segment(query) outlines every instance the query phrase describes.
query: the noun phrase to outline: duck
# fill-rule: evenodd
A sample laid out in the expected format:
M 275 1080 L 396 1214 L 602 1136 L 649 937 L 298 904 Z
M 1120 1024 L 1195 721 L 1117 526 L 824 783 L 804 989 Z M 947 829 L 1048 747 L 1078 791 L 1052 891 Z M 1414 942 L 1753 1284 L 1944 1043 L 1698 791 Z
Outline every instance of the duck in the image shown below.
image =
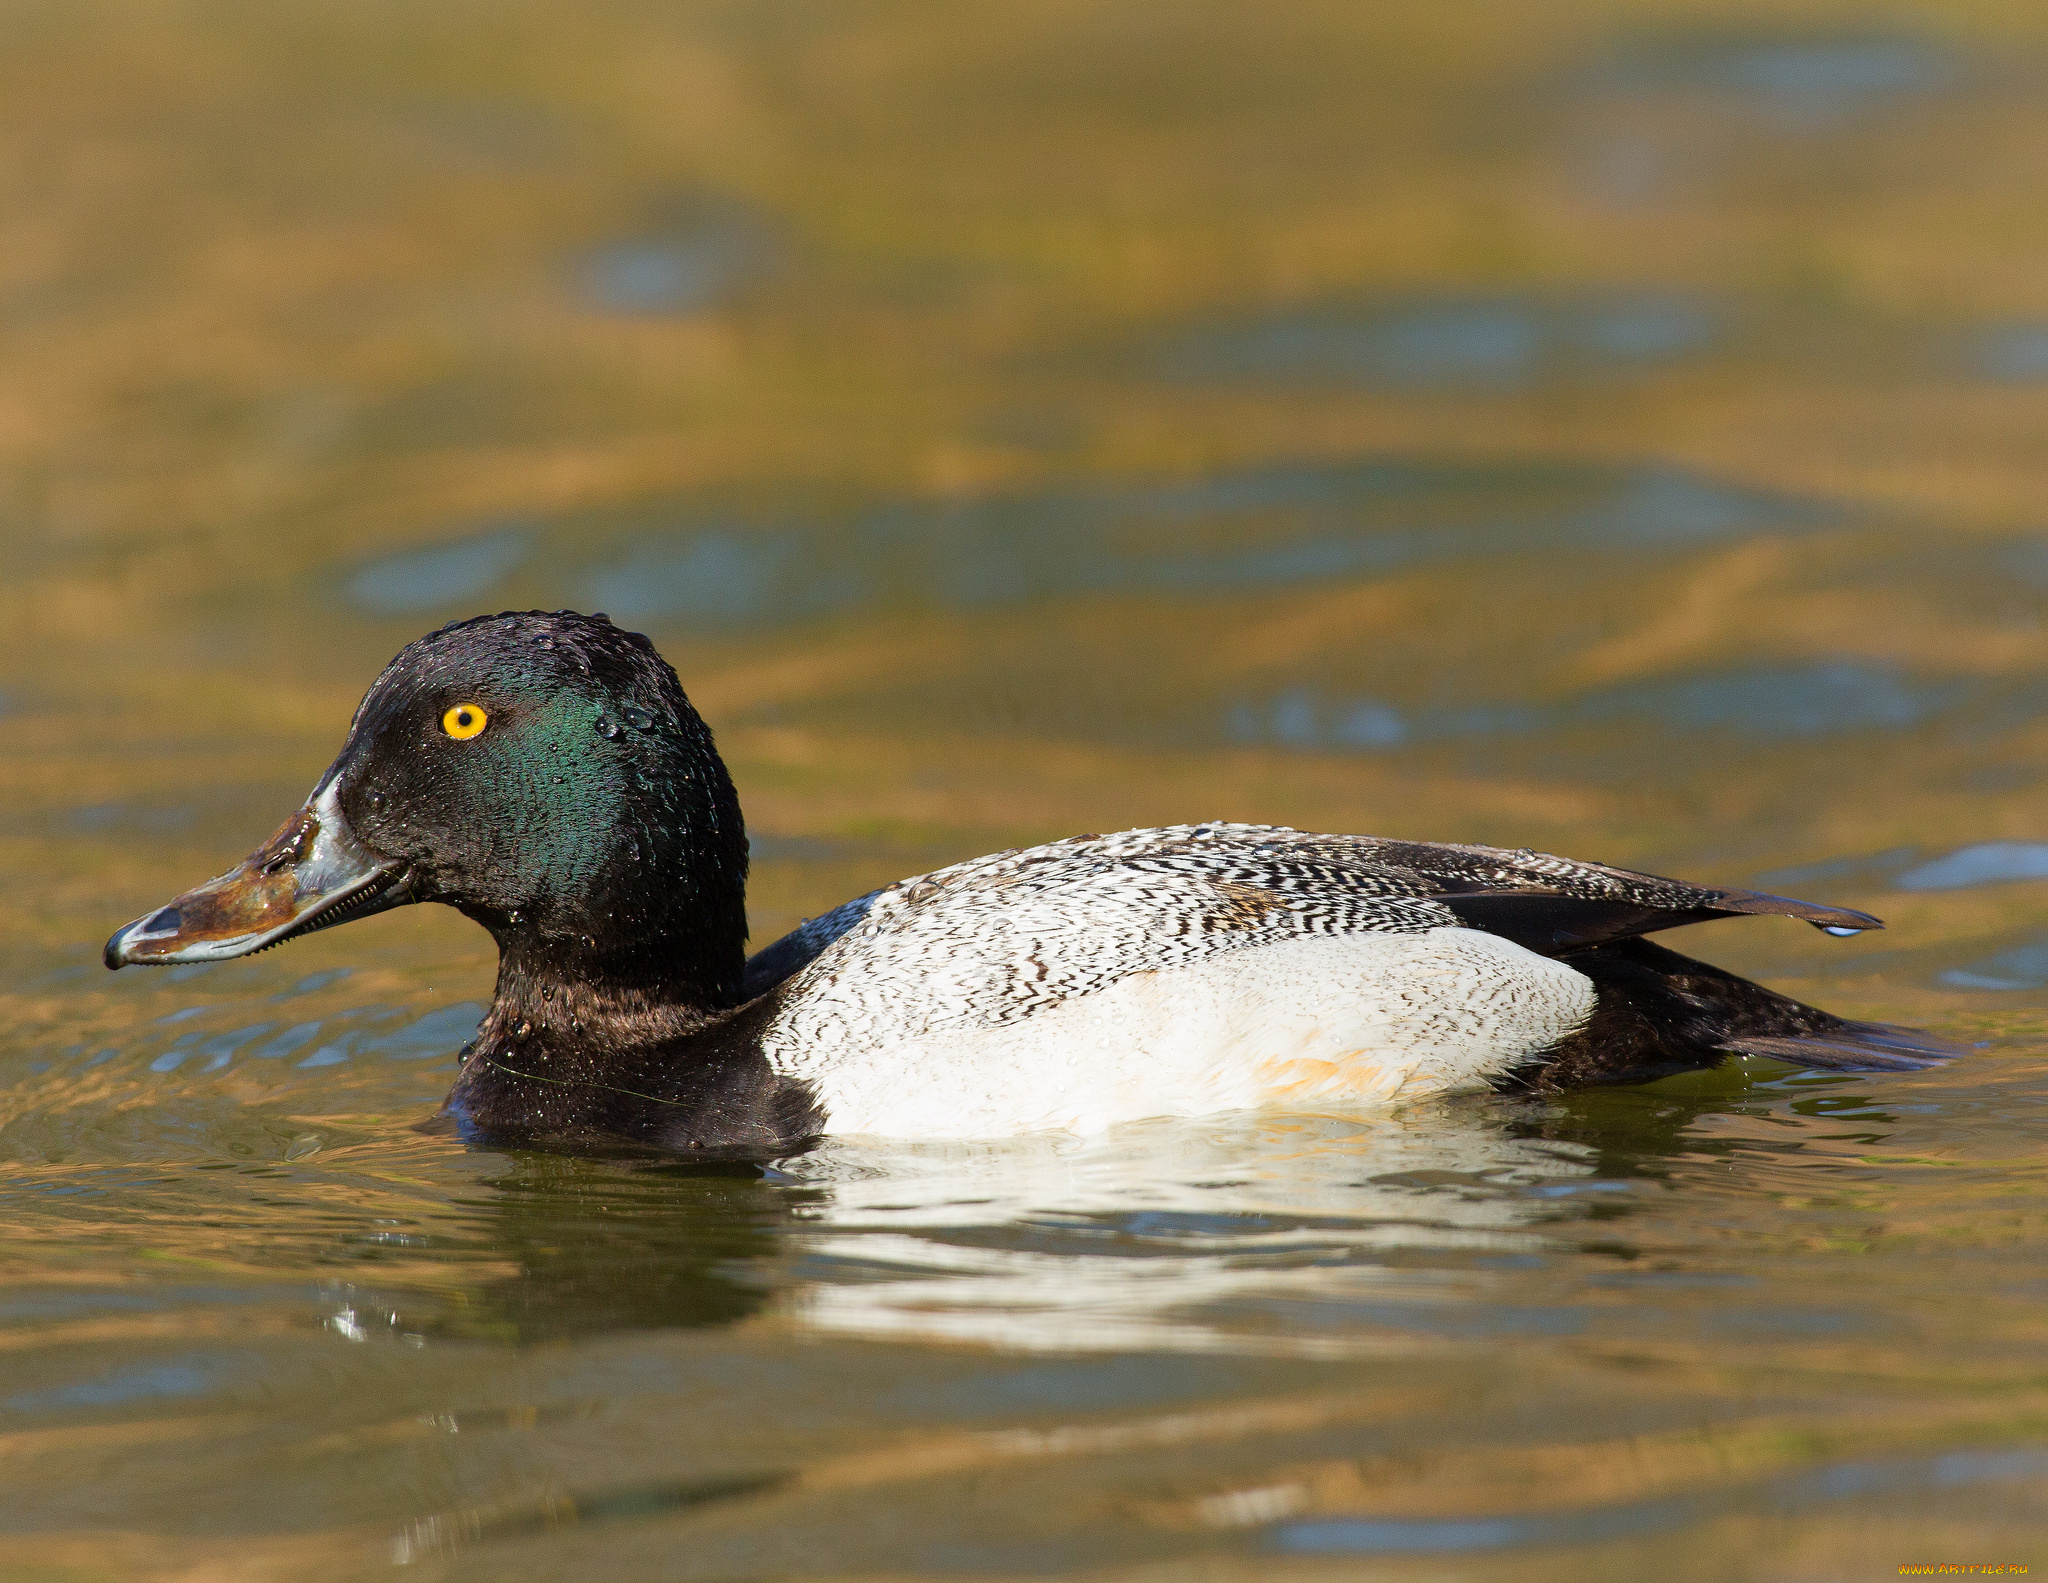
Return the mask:
M 1533 1092 L 1647 1080 L 1748 1055 L 1829 1071 L 1913 1071 L 1950 1059 L 1963 1048 L 1928 1032 L 1834 1016 L 1648 940 L 1650 934 L 1733 915 L 1785 915 L 1841 936 L 1882 927 L 1870 914 L 1763 893 L 1694 884 L 1534 851 L 1333 834 L 1222 821 L 1073 837 L 960 862 L 856 897 L 746 955 L 748 843 L 737 794 L 710 731 L 653 643 L 597 614 L 514 611 L 454 622 L 405 646 L 365 693 L 337 755 L 300 809 L 240 865 L 118 929 L 104 947 L 108 967 L 226 961 L 411 903 L 442 902 L 486 928 L 500 952 L 494 995 L 433 1124 L 476 1144 L 769 1159 L 800 1153 L 827 1136 L 988 1139 L 1055 1130 L 1088 1135 L 1129 1120 L 1269 1107 L 1324 1113 L 1470 1089 Z

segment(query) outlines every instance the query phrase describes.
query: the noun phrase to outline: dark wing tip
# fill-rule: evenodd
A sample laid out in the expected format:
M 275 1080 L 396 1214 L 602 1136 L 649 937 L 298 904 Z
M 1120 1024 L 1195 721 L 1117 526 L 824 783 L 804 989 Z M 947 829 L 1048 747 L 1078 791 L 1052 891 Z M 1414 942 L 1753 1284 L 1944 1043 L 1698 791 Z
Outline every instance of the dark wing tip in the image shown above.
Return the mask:
M 1782 915 L 1801 919 L 1820 929 L 1860 932 L 1884 928 L 1883 920 L 1857 910 L 1814 903 L 1766 893 L 1732 890 L 1718 893 L 1712 905 L 1718 909 L 1733 913 L 1755 915 Z
M 1814 1034 L 1794 1036 L 1761 1036 L 1737 1038 L 1718 1047 L 1731 1053 L 1752 1054 L 1820 1070 L 1843 1071 L 1917 1071 L 1939 1066 L 1967 1052 L 1970 1047 L 1923 1031 L 1889 1024 L 1847 1022 Z

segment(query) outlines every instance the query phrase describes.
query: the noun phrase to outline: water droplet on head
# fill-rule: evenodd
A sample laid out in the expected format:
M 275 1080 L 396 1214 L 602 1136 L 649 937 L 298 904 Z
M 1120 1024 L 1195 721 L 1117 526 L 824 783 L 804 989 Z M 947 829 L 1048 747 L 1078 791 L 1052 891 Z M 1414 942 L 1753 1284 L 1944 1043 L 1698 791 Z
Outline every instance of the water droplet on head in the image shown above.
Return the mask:
M 595 726 L 598 733 L 608 739 L 616 739 L 621 733 L 621 726 L 607 719 L 600 719 Z
M 523 1019 L 514 1030 L 514 1038 L 522 1041 L 530 1036 L 533 1030 L 531 1022 Z
M 623 712 L 624 721 L 638 731 L 650 730 L 654 724 L 653 717 L 646 711 L 636 707 L 627 707 Z

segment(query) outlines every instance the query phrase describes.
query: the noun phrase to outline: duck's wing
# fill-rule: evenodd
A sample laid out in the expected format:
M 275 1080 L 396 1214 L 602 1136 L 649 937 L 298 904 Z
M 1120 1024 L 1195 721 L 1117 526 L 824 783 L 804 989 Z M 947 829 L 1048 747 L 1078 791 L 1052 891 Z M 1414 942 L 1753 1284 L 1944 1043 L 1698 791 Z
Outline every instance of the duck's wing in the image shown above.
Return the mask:
M 1478 846 L 1373 841 L 1375 861 L 1419 875 L 1460 924 L 1500 935 L 1541 954 L 1554 955 L 1716 918 L 1743 915 L 1792 916 L 1824 930 L 1853 933 L 1884 927 L 1879 919 L 1858 911 L 1759 892 L 1699 886 L 1601 864 L 1567 859 L 1523 849 L 1514 851 Z
M 830 945 L 861 922 L 876 899 L 884 893 L 878 890 L 846 902 L 819 917 L 809 919 L 747 959 L 744 967 L 742 999 L 750 1001 L 778 985 L 809 964 Z
M 901 882 L 817 919 L 759 954 L 764 973 L 784 971 L 780 1001 L 801 1021 L 868 1021 L 887 1003 L 892 1025 L 907 1020 L 920 1031 L 1004 1023 L 1143 972 L 1186 966 L 1215 955 L 1313 934 L 1414 933 L 1457 925 L 1499 935 L 1542 955 L 1553 956 L 1705 919 L 1749 913 L 1783 913 L 1825 928 L 1860 930 L 1882 926 L 1869 915 L 1756 893 L 1703 887 L 1528 851 L 1312 834 L 1285 828 L 1217 823 L 1084 837 L 998 854 Z

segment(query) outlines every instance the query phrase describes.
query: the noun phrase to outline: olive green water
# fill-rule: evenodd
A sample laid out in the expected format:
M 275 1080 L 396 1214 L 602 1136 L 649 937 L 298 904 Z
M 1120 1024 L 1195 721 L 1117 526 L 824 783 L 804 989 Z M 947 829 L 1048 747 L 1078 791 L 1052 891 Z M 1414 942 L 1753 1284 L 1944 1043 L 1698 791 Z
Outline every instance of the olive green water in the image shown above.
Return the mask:
M 500 5 L 133 2 L 0 8 L 0 777 L 0 1192 L 0 1579 L 1507 1578 L 1865 1579 L 1915 1563 L 2048 1563 L 2048 203 L 2048 23 L 2035 7 L 1676 4 Z M 402 641 L 454 615 L 532 605 L 602 609 L 655 635 L 721 737 L 755 834 L 755 940 L 878 883 L 983 851 L 1074 832 L 1216 817 L 1541 848 L 1872 909 L 1892 927 L 1847 941 L 1767 918 L 1690 930 L 1683 946 L 1841 1012 L 1928 1025 L 1981 1048 L 1939 1073 L 1823 1078 L 1765 1064 L 1543 1103 L 1477 1096 L 1358 1116 L 1237 1116 L 989 1146 L 843 1142 L 755 1178 L 472 1151 L 418 1133 L 491 986 L 487 941 L 457 917 L 412 908 L 209 970 L 103 972 L 107 932 L 247 852 L 312 786 L 362 689 Z

